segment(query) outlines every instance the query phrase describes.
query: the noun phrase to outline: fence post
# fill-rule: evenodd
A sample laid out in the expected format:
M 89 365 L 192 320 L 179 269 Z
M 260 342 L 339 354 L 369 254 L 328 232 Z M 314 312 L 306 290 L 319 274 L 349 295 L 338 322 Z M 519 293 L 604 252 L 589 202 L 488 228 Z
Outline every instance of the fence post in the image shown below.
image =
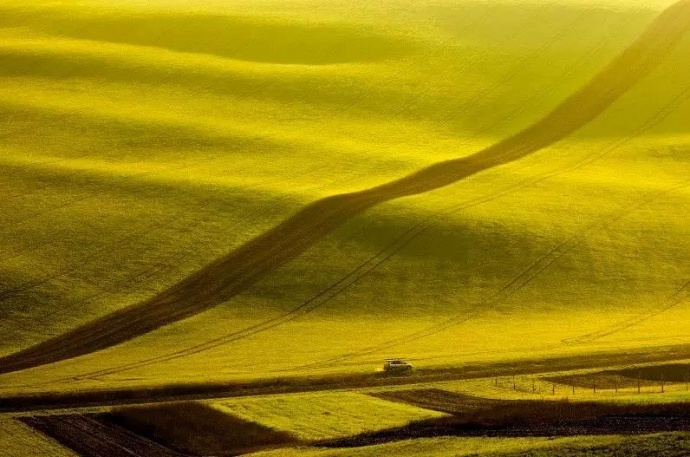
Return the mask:
M 552 386 L 552 395 L 555 395 L 555 383 L 553 383 Z
M 532 393 L 535 393 L 536 391 L 535 381 L 533 378 L 532 383 Z
M 637 391 L 639 395 L 641 392 L 641 370 L 638 370 L 637 385 Z
M 664 393 L 665 391 L 665 380 L 663 372 L 661 375 L 661 392 Z

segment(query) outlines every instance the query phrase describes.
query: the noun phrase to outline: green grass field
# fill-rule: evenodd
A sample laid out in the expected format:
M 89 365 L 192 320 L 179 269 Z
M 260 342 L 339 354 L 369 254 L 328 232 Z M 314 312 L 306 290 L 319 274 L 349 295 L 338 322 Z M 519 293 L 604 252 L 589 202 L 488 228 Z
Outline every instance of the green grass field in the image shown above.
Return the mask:
M 657 5 L 569 3 L 453 3 L 409 9 L 395 3 L 361 5 L 355 14 L 336 1 L 314 10 L 305 2 L 279 8 L 268 3 L 252 8 L 180 3 L 171 9 L 135 4 L 3 6 L 3 91 L 0 104 L 5 115 L 3 168 L 2 307 L 3 352 L 9 353 L 146 298 L 243 243 L 316 198 L 379 184 L 440 160 L 467 155 L 530 124 L 579 87 L 640 33 L 668 1 Z M 166 382 L 172 379 L 263 376 L 281 370 L 368 370 L 386 355 L 404 355 L 420 365 L 541 356 L 685 342 L 686 312 L 682 259 L 687 249 L 685 159 L 687 144 L 687 38 L 659 67 L 599 118 L 569 138 L 528 157 L 439 190 L 387 203 L 357 216 L 296 259 L 220 306 L 108 350 L 43 368 L 4 376 L 3 388 L 87 374 L 99 383 Z M 341 59 L 334 57 L 330 40 L 352 43 Z M 267 51 L 268 37 L 280 37 L 281 49 Z M 142 24 L 137 33 L 127 33 L 127 20 Z M 201 363 L 215 369 L 200 373 L 192 368 Z M 307 302 L 308 313 L 291 312 Z M 146 362 L 152 351 L 163 360 Z
M 381 185 L 442 161 L 466 157 L 531 127 L 594 78 L 638 37 L 673 0 L 558 0 L 326 1 L 114 0 L 0 1 L 0 357 L 11 354 L 147 300 L 245 244 L 318 199 Z M 686 344 L 690 323 L 690 286 L 686 263 L 690 245 L 690 128 L 690 34 L 685 34 L 659 65 L 581 129 L 514 162 L 505 163 L 438 189 L 384 202 L 350 218 L 291 261 L 277 267 L 216 306 L 114 346 L 63 361 L 0 375 L 0 394 L 63 391 L 376 371 L 385 357 L 405 357 L 417 367 L 510 362 Z M 299 399 L 300 407 L 285 406 L 296 432 L 324 437 L 296 418 L 332 407 Z M 491 397 L 533 395 L 489 386 L 481 381 L 460 381 L 448 389 Z M 329 427 L 341 434 L 364 427 L 350 411 Z M 548 381 L 536 380 L 543 391 L 552 388 Z
M 273 429 L 289 432 L 306 441 L 321 440 L 351 436 L 366 432 L 401 426 L 413 421 L 443 416 L 443 414 L 399 403 L 395 403 L 356 393 L 339 392 L 333 393 L 299 394 L 230 400 L 212 404 L 215 408 L 246 420 L 256 422 Z
M 662 393 L 661 382 L 641 382 L 639 393 L 634 379 L 626 386 L 618 379 L 620 387 L 613 386 L 613 382 L 607 384 L 606 378 L 586 376 L 588 380 L 596 379 L 584 385 L 576 385 L 573 392 L 572 384 L 552 382 L 544 376 L 515 376 L 458 381 L 435 384 L 433 386 L 452 392 L 478 396 L 483 398 L 507 400 L 551 400 L 555 401 L 566 400 L 573 402 L 608 402 L 626 404 L 652 404 L 674 402 L 690 402 L 690 394 L 685 383 L 665 382 Z M 566 376 L 573 375 L 569 372 Z

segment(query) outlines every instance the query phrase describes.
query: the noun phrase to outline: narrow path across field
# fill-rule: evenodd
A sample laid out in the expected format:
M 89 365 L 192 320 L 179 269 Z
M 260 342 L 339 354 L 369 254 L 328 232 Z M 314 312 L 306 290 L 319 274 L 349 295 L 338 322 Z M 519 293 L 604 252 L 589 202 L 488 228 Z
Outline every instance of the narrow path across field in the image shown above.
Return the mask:
M 478 173 L 525 157 L 568 136 L 596 118 L 644 77 L 658 66 L 690 28 L 690 0 L 681 0 L 662 13 L 639 38 L 588 83 L 563 102 L 544 118 L 514 136 L 470 156 L 438 163 L 400 179 L 361 191 L 331 196 L 312 203 L 288 219 L 224 257 L 217 260 L 147 301 L 127 307 L 31 347 L 0 359 L 0 374 L 44 365 L 84 355 L 116 345 L 221 304 L 258 281 L 270 272 L 292 260 L 352 217 L 386 201 L 439 189 Z

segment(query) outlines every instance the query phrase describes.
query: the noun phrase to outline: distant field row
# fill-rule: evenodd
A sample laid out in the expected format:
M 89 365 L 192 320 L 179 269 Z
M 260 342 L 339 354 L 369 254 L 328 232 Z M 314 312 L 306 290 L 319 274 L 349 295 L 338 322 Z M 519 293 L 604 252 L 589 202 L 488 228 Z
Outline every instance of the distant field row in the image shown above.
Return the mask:
M 80 413 L 61 410 L 44 417 L 41 412 L 26 422 L 57 438 L 66 432 L 65 439 L 88 456 L 100 455 L 84 449 L 109 449 L 108 441 L 97 437 L 104 433 L 127 448 L 173 456 L 166 448 L 192 455 L 224 455 L 241 449 L 247 452 L 276 447 L 281 450 L 265 451 L 265 455 L 377 455 L 382 452 L 396 452 L 403 456 L 447 454 L 451 450 L 459 455 L 497 456 L 502 455 L 552 455 L 583 456 L 595 449 L 602 455 L 643 455 L 654 450 L 674 455 L 687 447 L 687 434 L 677 433 L 631 437 L 617 436 L 465 438 L 452 437 L 419 438 L 427 433 L 421 427 L 417 439 L 394 439 L 388 443 L 343 449 L 312 448 L 314 441 L 363 439 L 374 433 L 382 433 L 381 443 L 388 442 L 387 430 L 403 430 L 456 417 L 487 422 L 507 420 L 514 414 L 530 414 L 531 408 L 548 418 L 548 404 L 565 410 L 558 412 L 559 422 L 566 423 L 566 414 L 586 418 L 598 413 L 590 405 L 598 405 L 612 415 L 618 407 L 630 414 L 637 408 L 672 408 L 666 413 L 684 411 L 690 394 L 674 382 L 665 394 L 646 389 L 635 395 L 627 391 L 615 392 L 609 385 L 595 394 L 577 391 L 577 395 L 553 395 L 544 392 L 547 376 L 586 376 L 582 372 L 554 374 L 509 378 L 518 388 L 506 385 L 506 378 L 489 378 L 448 383 L 433 383 L 409 387 L 260 396 L 245 398 L 221 399 L 199 403 L 190 402 L 88 409 Z M 0 430 L 11 445 L 8 456 L 21 456 L 29 448 L 54 453 L 45 455 L 71 455 L 55 444 L 50 448 L 49 442 L 18 421 L 24 414 L 2 420 Z M 660 365 L 648 370 L 673 372 L 672 366 Z M 97 440 L 85 447 L 89 439 L 83 430 L 89 430 Z M 457 434 L 451 429 L 439 429 L 438 435 Z M 537 383 L 534 392 L 526 388 L 532 379 Z M 561 403 L 564 397 L 575 403 Z M 668 420 L 662 423 L 672 428 L 672 422 Z M 518 409 L 510 413 L 511 403 Z

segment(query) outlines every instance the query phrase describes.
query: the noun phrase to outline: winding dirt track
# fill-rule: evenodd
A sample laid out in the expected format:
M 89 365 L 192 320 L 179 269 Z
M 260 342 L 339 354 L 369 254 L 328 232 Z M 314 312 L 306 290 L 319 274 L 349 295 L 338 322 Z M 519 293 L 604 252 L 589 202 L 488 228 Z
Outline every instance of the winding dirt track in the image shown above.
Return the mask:
M 661 63 L 690 28 L 690 0 L 681 0 L 664 11 L 639 38 L 582 88 L 569 97 L 544 118 L 514 136 L 470 156 L 438 163 L 403 178 L 361 191 L 331 196 L 312 203 L 285 221 L 148 300 L 125 308 L 16 353 L 0 358 L 0 374 L 12 372 L 57 362 L 98 351 L 116 345 L 221 304 L 258 281 L 270 272 L 294 259 L 352 217 L 386 201 L 439 189 L 478 173 L 525 157 L 568 136 L 597 117 Z

